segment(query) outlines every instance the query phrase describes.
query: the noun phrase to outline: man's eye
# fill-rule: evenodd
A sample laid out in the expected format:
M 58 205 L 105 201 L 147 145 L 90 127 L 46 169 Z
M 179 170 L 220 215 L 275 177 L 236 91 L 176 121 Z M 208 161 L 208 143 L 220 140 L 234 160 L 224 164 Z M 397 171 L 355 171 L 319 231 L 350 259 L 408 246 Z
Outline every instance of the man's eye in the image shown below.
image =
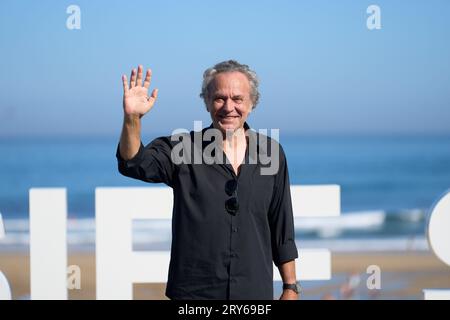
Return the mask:
M 241 98 L 236 98 L 233 100 L 237 103 L 242 103 L 243 99 Z
M 215 101 L 217 103 L 222 103 L 225 101 L 221 98 L 215 98 L 214 102 Z

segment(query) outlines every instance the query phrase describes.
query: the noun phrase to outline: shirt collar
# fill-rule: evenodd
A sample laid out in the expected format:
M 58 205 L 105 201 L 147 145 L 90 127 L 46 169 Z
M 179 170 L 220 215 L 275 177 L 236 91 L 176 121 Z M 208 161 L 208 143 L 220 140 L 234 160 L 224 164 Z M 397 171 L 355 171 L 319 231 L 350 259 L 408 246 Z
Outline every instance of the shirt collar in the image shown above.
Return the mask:
M 248 129 L 251 129 L 247 122 L 246 123 L 245 121 L 243 126 L 246 132 Z M 211 123 L 209 127 L 208 128 L 208 129 L 213 128 L 214 128 L 213 123 Z
M 259 143 L 261 138 L 269 139 L 267 137 L 259 135 L 259 138 L 257 132 L 250 127 L 246 121 L 243 126 L 248 137 L 250 146 L 251 145 L 255 145 L 256 143 L 256 150 L 257 154 L 260 154 L 267 155 L 267 142 L 266 144 L 266 148 L 260 148 L 260 144 Z M 205 129 L 215 128 L 214 127 L 212 122 L 208 128 Z M 208 144 L 212 142 L 207 141 L 209 142 L 204 143 L 203 147 L 207 146 Z M 248 145 L 247 147 L 246 158 L 248 155 Z

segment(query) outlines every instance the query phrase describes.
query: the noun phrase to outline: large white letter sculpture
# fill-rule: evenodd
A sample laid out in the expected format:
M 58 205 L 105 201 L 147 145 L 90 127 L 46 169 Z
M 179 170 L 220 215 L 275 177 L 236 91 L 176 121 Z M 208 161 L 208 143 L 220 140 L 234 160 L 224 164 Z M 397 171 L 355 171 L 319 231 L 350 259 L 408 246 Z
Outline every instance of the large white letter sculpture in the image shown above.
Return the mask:
M 132 299 L 133 283 L 145 282 L 166 282 L 170 255 L 169 251 L 132 252 L 132 219 L 170 219 L 172 210 L 172 190 L 168 188 L 96 188 L 96 255 L 97 299 Z M 31 299 L 67 299 L 67 249 L 66 236 L 67 204 L 66 189 L 30 189 L 30 235 Z M 335 217 L 340 215 L 340 189 L 338 185 L 318 186 L 291 186 L 294 217 Z M 428 240 L 431 248 L 438 258 L 450 266 L 450 191 L 432 207 L 428 223 Z M 325 249 L 300 249 L 296 268 L 299 280 L 326 280 L 331 278 L 331 252 Z M 450 299 L 450 289 L 424 289 L 424 299 Z M 0 271 L 0 299 L 11 299 L 11 291 L 4 275 Z M 4 237 L 3 221 L 0 214 L 0 238 Z M 275 280 L 280 280 L 279 273 L 275 271 Z
M 0 300 L 10 300 L 11 298 L 11 292 L 8 281 L 7 280 L 3 273 L 0 270 Z M 2 239 L 5 237 L 5 233 L 3 223 L 2 216 L 0 212 L 0 239 Z
M 170 252 L 164 251 L 132 252 L 132 219 L 171 219 L 173 197 L 171 189 L 166 187 L 145 187 L 141 188 L 96 188 L 96 239 L 97 299 L 132 299 L 133 283 L 166 282 L 170 256 Z M 291 186 L 295 216 L 312 217 L 340 216 L 340 187 L 335 185 L 328 186 Z M 303 280 L 326 280 L 331 278 L 331 253 L 325 249 L 301 249 L 297 261 L 298 279 Z M 275 280 L 280 280 L 279 272 L 275 271 Z
M 173 200 L 172 189 L 165 187 L 143 187 L 141 188 L 96 188 L 95 202 L 96 206 L 96 283 L 97 299 L 133 299 L 133 283 L 166 282 L 170 257 L 170 251 L 142 251 L 132 252 L 132 219 L 170 219 L 172 215 L 172 206 Z
M 67 242 L 66 238 L 67 208 L 66 188 L 35 188 L 29 190 L 30 212 L 30 273 L 31 299 L 36 299 L 40 300 L 47 299 L 67 299 Z
M 171 219 L 173 198 L 172 189 L 165 187 L 145 187 L 141 188 L 97 188 L 95 192 L 96 230 L 96 290 L 98 299 L 133 299 L 133 283 L 143 283 L 166 282 L 170 256 L 170 251 L 133 251 L 132 234 L 132 223 L 134 219 Z M 65 189 L 30 189 L 30 229 L 31 299 L 67 299 L 67 247 L 66 240 L 67 198 Z M 318 186 L 291 186 L 294 216 L 299 217 L 323 217 L 340 215 L 340 189 L 338 185 Z M 297 261 L 298 280 L 326 280 L 331 278 L 331 253 L 325 249 L 301 249 Z M 275 271 L 275 280 L 280 280 L 279 272 Z
M 429 218 L 427 231 L 429 244 L 432 250 L 437 257 L 446 264 L 450 266 L 450 194 L 449 190 L 431 209 Z M 450 300 L 450 289 L 423 289 L 425 300 Z
M 294 217 L 311 218 L 317 218 L 336 217 L 340 216 L 340 185 L 314 185 L 306 186 L 293 185 L 291 188 L 291 194 Z M 327 280 L 331 279 L 331 252 L 327 249 L 313 249 L 299 248 L 299 259 L 296 259 L 296 267 L 297 279 L 302 280 Z M 278 270 L 274 267 L 274 280 L 282 280 Z

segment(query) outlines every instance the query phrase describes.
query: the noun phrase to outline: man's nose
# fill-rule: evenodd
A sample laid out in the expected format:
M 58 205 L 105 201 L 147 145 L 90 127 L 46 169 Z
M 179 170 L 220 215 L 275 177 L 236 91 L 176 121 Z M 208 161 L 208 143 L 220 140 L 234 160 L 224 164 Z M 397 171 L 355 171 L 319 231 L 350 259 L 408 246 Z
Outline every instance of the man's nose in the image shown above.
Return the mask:
M 233 111 L 235 107 L 234 102 L 233 100 L 228 98 L 229 99 L 225 99 L 225 101 L 223 107 L 226 111 Z

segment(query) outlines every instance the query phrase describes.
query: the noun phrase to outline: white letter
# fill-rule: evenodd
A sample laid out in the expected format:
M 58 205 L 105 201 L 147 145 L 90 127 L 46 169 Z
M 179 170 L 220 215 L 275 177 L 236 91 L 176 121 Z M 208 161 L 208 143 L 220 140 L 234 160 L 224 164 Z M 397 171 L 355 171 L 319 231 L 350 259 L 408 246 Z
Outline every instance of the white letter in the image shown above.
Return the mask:
M 177 141 L 180 142 L 174 145 L 171 151 L 171 159 L 173 163 L 177 165 L 182 164 L 191 164 L 191 141 L 189 132 L 186 132 L 182 129 L 178 129 L 172 132 L 171 139 L 173 142 Z
M 223 143 L 223 138 L 221 133 L 219 129 L 214 128 L 210 128 L 205 131 L 203 138 L 204 142 L 205 141 L 213 141 L 204 148 L 203 155 L 203 159 L 206 164 L 223 164 L 223 158 L 219 156 L 221 155 L 220 149 Z M 212 140 L 214 136 L 214 141 Z
M 2 272 L 0 270 L 0 300 L 11 300 L 11 288 L 10 290 L 9 284 L 6 278 Z M 4 238 L 5 234 L 3 224 L 2 216 L 0 213 L 0 239 Z
M 380 289 L 381 289 L 381 270 L 379 266 L 375 265 L 370 265 L 369 267 L 368 265 L 366 272 L 367 274 L 371 274 L 368 278 L 366 282 L 367 287 L 369 290 Z
M 278 173 L 280 163 L 279 154 L 279 142 L 278 144 L 279 136 L 279 129 L 271 129 L 271 139 L 267 135 L 267 129 L 260 129 L 259 140 L 260 150 L 258 155 L 260 159 L 261 164 L 263 164 L 260 170 L 262 175 L 274 175 Z M 267 140 L 270 143 L 270 158 L 267 153 L 269 149 L 267 146 Z M 270 164 L 271 165 L 268 167 L 264 165 Z
M 317 218 L 330 217 L 326 220 L 335 218 L 336 221 L 340 215 L 341 210 L 340 201 L 340 187 L 337 185 L 323 185 L 305 186 L 291 185 L 291 189 L 293 212 L 294 218 L 309 218 L 313 217 Z M 295 260 L 296 264 L 297 280 L 330 280 L 332 275 L 331 254 L 329 249 L 300 248 L 298 252 L 299 258 Z M 280 274 L 274 264 L 273 276 L 274 274 L 274 280 L 278 281 L 282 280 Z M 304 199 L 307 199 L 306 206 L 303 202 Z
M 450 191 L 448 191 L 433 207 L 430 214 L 427 228 L 428 240 L 430 247 L 434 253 L 441 261 L 447 265 L 450 265 L 450 232 L 449 234 L 450 226 Z M 450 289 L 424 289 L 424 298 L 427 300 L 436 300 L 441 299 L 450 300 Z
M 66 238 L 67 206 L 66 189 L 62 188 L 36 189 L 29 190 L 30 215 L 30 273 L 31 299 L 43 300 L 48 299 L 54 300 L 58 299 L 67 300 L 67 247 Z
M 67 288 L 70 290 L 77 289 L 81 289 L 81 270 L 79 266 L 77 265 L 71 265 L 67 267 L 67 272 L 69 275 L 67 279 Z
M 70 30 L 77 29 L 81 29 L 81 14 L 80 7 L 76 5 L 69 5 L 71 6 L 67 7 L 66 13 L 71 15 L 67 18 L 66 23 L 66 27 Z
M 366 24 L 368 29 L 370 30 L 377 29 L 381 29 L 381 11 L 379 6 L 375 5 L 370 5 L 367 9 L 366 13 L 371 14 L 367 19 Z
M 194 121 L 194 164 L 202 164 L 203 160 L 202 158 L 203 152 L 202 154 L 203 144 L 203 138 L 202 133 L 203 135 L 202 128 L 202 121 Z
M 132 219 L 167 219 L 172 217 L 173 192 L 171 188 L 151 187 L 145 188 L 96 188 L 95 202 L 96 206 L 96 263 L 97 299 L 132 299 L 133 283 L 166 282 L 170 256 L 170 252 L 151 251 L 147 252 L 143 251 L 133 252 L 132 243 Z

